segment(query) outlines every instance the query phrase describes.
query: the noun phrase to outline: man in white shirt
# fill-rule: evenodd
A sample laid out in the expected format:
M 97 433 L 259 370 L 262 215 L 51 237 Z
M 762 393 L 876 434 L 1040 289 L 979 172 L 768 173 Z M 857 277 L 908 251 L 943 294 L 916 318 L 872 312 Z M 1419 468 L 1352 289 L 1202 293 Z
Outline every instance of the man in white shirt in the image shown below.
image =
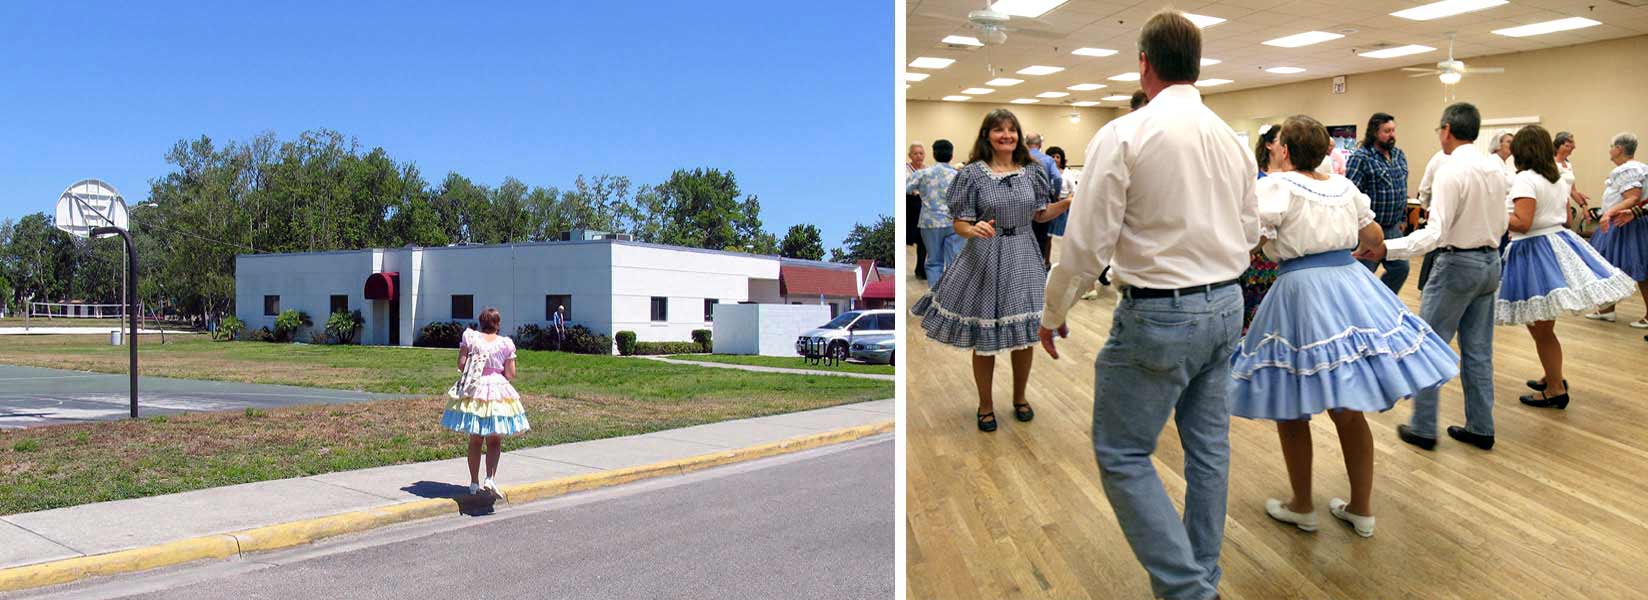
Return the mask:
M 1448 426 L 1449 437 L 1488 450 L 1494 445 L 1492 353 L 1495 303 L 1501 268 L 1498 247 L 1509 223 L 1505 207 L 1509 183 L 1503 174 L 1503 161 L 1473 146 L 1480 128 L 1480 113 L 1472 104 L 1462 102 L 1445 107 L 1437 133 L 1448 159 L 1438 167 L 1432 188 L 1430 217 L 1425 227 L 1403 238 L 1386 241 L 1385 254 L 1398 260 L 1439 248 L 1430 285 L 1422 297 L 1420 314 L 1443 340 L 1450 341 L 1458 333 L 1461 359 L 1461 377 L 1465 398 L 1466 426 Z M 1397 427 L 1401 440 L 1427 450 L 1435 448 L 1439 388 L 1416 393 L 1410 424 Z
M 1147 571 L 1156 597 L 1202 599 L 1216 597 L 1228 482 L 1229 359 L 1239 339 L 1243 305 L 1237 279 L 1249 264 L 1249 250 L 1259 242 L 1255 158 L 1224 122 L 1203 104 L 1196 87 L 1201 53 L 1200 30 L 1178 12 L 1159 12 L 1143 26 L 1139 40 L 1141 87 L 1151 96 L 1148 106 L 1106 124 L 1087 147 L 1083 185 L 1078 187 L 1060 258 L 1049 273 L 1040 336 L 1046 352 L 1058 359 L 1054 336 L 1065 336 L 1067 312 L 1106 268 L 1121 291 L 1111 333 L 1096 361 L 1093 442 L 1105 493 L 1137 559 Z M 1185 453 L 1184 518 L 1178 516 L 1149 457 L 1169 416 L 1174 417 Z
M 1421 179 L 1417 194 L 1422 208 L 1429 210 L 1433 182 L 1436 171 L 1448 158 L 1447 152 L 1439 149 L 1428 161 Z M 1422 292 L 1430 275 L 1438 251 L 1433 250 L 1425 253 L 1417 284 L 1417 288 Z

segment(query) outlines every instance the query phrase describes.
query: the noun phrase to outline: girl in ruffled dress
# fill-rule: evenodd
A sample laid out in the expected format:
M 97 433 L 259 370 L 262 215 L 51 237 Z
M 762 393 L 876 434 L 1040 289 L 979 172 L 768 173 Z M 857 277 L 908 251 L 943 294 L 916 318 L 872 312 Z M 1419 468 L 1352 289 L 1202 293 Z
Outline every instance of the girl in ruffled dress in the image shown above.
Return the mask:
M 1458 355 L 1386 287 L 1350 256 L 1353 248 L 1373 249 L 1385 243 L 1368 198 L 1343 176 L 1320 174 L 1316 169 L 1332 147 L 1325 128 L 1310 116 L 1296 115 L 1285 120 L 1273 164 L 1279 167 L 1258 184 L 1260 224 L 1265 254 L 1279 261 L 1279 276 L 1262 301 L 1242 343 L 1232 357 L 1231 413 L 1243 417 L 1276 421 L 1293 494 L 1290 500 L 1266 500 L 1267 514 L 1309 532 L 1318 528 L 1311 492 L 1312 443 L 1308 418 L 1327 411 L 1337 430 L 1351 483 L 1350 502 L 1335 498 L 1328 503 L 1331 515 L 1347 522 L 1364 538 L 1372 535 L 1373 442 L 1363 412 L 1389 410 L 1397 400 L 1442 384 L 1458 374 Z
M 458 366 L 463 371 L 472 360 L 484 362 L 480 377 L 447 404 L 441 420 L 443 427 L 468 435 L 469 494 L 498 492 L 494 481 L 501 456 L 502 436 L 519 434 L 531 429 L 518 393 L 511 383 L 516 371 L 516 349 L 512 339 L 498 334 L 501 315 L 495 308 L 487 308 L 479 316 L 480 331 L 465 329 L 460 347 Z M 479 470 L 484 445 L 486 461 L 486 478 L 481 480 Z

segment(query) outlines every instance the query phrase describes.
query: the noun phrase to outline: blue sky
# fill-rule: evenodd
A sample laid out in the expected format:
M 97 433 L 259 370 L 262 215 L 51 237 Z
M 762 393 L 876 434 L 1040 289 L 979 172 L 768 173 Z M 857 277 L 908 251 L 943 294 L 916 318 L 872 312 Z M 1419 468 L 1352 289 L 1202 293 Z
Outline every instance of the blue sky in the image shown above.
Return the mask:
M 432 183 L 453 170 L 492 187 L 510 175 L 532 186 L 569 187 L 578 174 L 626 175 L 637 184 L 662 182 L 674 168 L 711 167 L 734 171 L 743 193 L 759 195 L 765 227 L 779 236 L 794 222 L 818 224 L 827 248 L 837 246 L 853 224 L 892 214 L 891 181 L 898 163 L 888 158 L 894 132 L 893 6 L 835 2 L 590 2 L 498 4 L 382 2 L 307 3 L 270 1 L 209 8 L 205 3 L 5 2 L 0 8 L 0 219 L 51 210 L 63 188 L 81 178 L 104 178 L 134 204 L 148 197 L 149 182 L 169 171 L 163 155 L 177 140 L 207 135 L 216 141 L 244 141 L 265 130 L 287 141 L 306 129 L 330 128 L 356 138 L 364 149 L 382 145 L 398 161 L 414 161 Z

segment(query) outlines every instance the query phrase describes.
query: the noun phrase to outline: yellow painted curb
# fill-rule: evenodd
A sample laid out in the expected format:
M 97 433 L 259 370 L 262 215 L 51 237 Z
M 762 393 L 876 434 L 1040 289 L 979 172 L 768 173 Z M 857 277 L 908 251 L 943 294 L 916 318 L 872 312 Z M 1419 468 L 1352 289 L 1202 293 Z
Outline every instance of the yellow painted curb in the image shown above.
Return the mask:
M 370 530 L 389 525 L 460 512 L 461 506 L 455 499 L 442 498 L 415 501 L 222 534 L 215 534 L 144 547 L 9 568 L 0 569 L 0 593 L 67 583 L 90 577 L 135 572 L 206 559 L 221 559 L 252 552 L 266 551 L 296 546 L 339 535 Z M 707 468 L 797 452 L 889 432 L 895 427 L 892 421 L 883 422 L 797 437 L 772 443 L 651 464 L 505 487 L 499 491 L 509 503 L 523 503 L 659 477 L 683 474 Z

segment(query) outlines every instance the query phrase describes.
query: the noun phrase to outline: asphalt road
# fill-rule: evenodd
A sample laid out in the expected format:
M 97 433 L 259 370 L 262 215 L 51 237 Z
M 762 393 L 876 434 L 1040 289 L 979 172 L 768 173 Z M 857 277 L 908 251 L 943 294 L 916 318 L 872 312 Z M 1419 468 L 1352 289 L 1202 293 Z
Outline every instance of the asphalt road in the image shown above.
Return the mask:
M 130 413 L 129 376 L 43 368 L 0 365 L 0 429 L 32 427 L 65 423 L 128 418 Z M 142 417 L 192 411 L 216 411 L 312 404 L 358 402 L 403 396 L 342 390 L 216 381 L 206 381 L 139 376 L 139 412 Z
M 306 598 L 341 600 L 380 598 L 486 598 L 715 599 L 738 598 L 855 599 L 894 598 L 894 445 L 887 435 L 811 451 L 503 509 L 493 516 L 441 518 L 300 549 L 89 582 L 36 595 L 0 597 L 189 599 L 220 598 L 240 600 Z

